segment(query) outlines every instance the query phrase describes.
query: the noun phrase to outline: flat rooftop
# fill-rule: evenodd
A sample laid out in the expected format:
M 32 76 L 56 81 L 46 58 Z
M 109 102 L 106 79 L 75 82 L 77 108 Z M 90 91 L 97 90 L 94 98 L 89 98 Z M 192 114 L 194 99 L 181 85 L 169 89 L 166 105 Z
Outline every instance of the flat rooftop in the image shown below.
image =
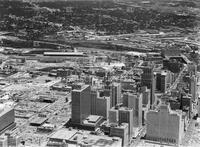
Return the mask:
M 76 130 L 71 130 L 64 128 L 62 128 L 53 134 L 50 138 L 50 140 L 53 139 L 62 141 L 65 140 L 69 146 L 75 145 L 75 144 L 83 146 L 86 145 L 88 146 L 89 145 L 97 147 L 117 147 L 121 146 L 122 142 L 122 139 L 118 137 L 113 137 L 105 136 L 100 136 L 88 134 L 87 132 L 80 132 Z
M 72 91 L 75 92 L 80 92 L 84 89 L 85 89 L 90 85 L 80 84 L 81 85 L 77 85 L 81 87 L 77 89 L 73 89 Z
M 118 147 L 122 145 L 122 139 L 120 138 L 116 137 L 102 136 L 87 134 L 76 133 L 69 141 L 74 142 L 74 143 L 78 142 L 78 145 L 82 146 L 86 146 L 103 147 Z M 69 145 L 70 147 L 70 144 Z
M 122 124 L 115 127 L 115 128 L 124 129 L 128 127 L 128 123 L 122 123 Z
M 42 124 L 46 121 L 47 121 L 48 118 L 46 117 L 37 117 L 30 122 L 32 124 L 37 124 L 41 125 Z
M 118 111 L 119 110 L 124 111 L 132 111 L 133 109 L 132 108 L 124 107 L 119 107 Z
M 76 130 L 61 129 L 59 130 L 53 134 L 50 138 L 54 139 L 67 140 L 68 140 L 74 136 L 77 132 Z
M 83 122 L 83 124 L 88 125 L 95 125 L 103 118 L 100 116 L 95 115 L 91 115 L 87 117 Z
M 86 119 L 90 122 L 97 122 L 97 120 L 101 117 L 96 115 L 91 115 Z

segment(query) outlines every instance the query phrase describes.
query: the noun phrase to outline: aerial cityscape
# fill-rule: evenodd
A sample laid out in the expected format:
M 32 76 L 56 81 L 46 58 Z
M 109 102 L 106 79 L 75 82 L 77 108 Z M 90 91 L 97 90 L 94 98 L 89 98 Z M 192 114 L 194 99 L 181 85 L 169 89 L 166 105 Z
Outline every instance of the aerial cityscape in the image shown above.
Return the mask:
M 0 134 L 0 147 L 200 147 L 200 0 L 0 0 Z

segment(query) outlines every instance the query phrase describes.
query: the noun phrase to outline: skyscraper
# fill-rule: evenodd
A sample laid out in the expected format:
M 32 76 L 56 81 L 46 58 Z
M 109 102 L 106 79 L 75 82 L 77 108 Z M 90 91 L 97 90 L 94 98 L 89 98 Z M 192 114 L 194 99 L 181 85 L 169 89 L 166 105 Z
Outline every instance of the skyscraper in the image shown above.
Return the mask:
M 155 100 L 155 84 L 156 86 L 155 82 L 155 78 L 154 74 L 153 70 L 154 72 L 154 67 L 151 65 L 146 65 L 148 66 L 144 66 L 142 67 L 143 71 L 142 75 L 141 76 L 141 85 L 143 86 L 147 86 L 148 90 L 149 88 L 151 92 L 150 99 L 150 106 L 152 106 L 154 104 Z
M 82 124 L 82 121 L 86 118 L 91 114 L 91 90 L 89 85 L 80 85 L 82 86 L 77 86 L 77 88 L 73 90 L 72 91 L 72 115 L 71 119 L 72 123 L 77 124 Z
M 122 138 L 122 146 L 126 147 L 127 145 L 128 147 L 129 139 L 129 127 L 128 123 L 122 123 L 122 124 L 114 126 L 111 126 L 110 131 L 110 136 L 113 136 Z
M 156 78 L 156 89 L 163 93 L 165 93 L 166 89 L 167 91 L 168 80 L 168 76 L 167 78 L 168 74 L 166 71 L 162 71 L 159 73 L 157 73 Z
M 147 129 L 146 138 L 150 140 L 161 142 L 163 142 L 175 144 L 179 145 L 183 136 L 184 130 L 184 122 L 182 119 L 182 112 L 180 111 L 181 112 L 172 111 L 169 104 L 162 103 L 159 108 L 159 110 L 150 110 L 147 114 Z
M 125 107 L 120 107 L 119 110 L 119 124 L 124 123 L 128 123 L 129 125 L 129 139 L 132 137 L 133 133 L 133 109 L 132 109 Z
M 150 102 L 150 90 L 146 88 L 148 87 L 144 86 L 141 88 L 141 91 L 143 96 L 142 101 L 142 105 L 145 107 L 149 108 Z
M 123 105 L 129 108 L 132 108 L 133 110 L 133 127 L 141 127 L 142 125 L 142 96 L 144 96 L 140 93 L 135 94 L 131 93 L 125 93 L 123 97 Z
M 91 114 L 94 115 L 96 114 L 96 107 L 97 101 L 98 93 L 97 89 L 91 89 Z
M 113 83 L 111 86 L 111 107 L 115 106 L 120 103 L 122 103 L 121 90 L 121 84 L 119 83 Z
M 197 95 L 197 80 L 195 75 L 193 75 L 190 79 L 190 93 L 192 94 L 192 98 L 195 102 L 196 101 Z
M 99 97 L 97 98 L 96 107 L 96 115 L 102 116 L 106 119 L 108 119 L 109 115 L 110 105 L 110 97 L 106 97 L 102 96 L 104 97 Z
M 114 123 L 118 124 L 119 120 L 118 118 L 119 114 L 118 109 L 114 109 L 116 108 L 114 107 L 110 109 L 109 112 L 109 123 Z

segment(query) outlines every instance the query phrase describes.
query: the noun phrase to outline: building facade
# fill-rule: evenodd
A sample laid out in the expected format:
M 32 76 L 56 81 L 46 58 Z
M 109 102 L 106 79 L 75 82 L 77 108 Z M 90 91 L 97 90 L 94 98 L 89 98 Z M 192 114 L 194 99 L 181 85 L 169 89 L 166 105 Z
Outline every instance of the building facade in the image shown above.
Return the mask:
M 72 90 L 72 118 L 71 116 L 72 123 L 77 124 L 82 124 L 82 121 L 86 118 L 91 114 L 91 90 L 89 85 L 83 85 L 78 88 L 77 86 L 77 89 Z
M 158 110 L 150 110 L 147 114 L 147 126 L 146 139 L 156 141 L 162 143 L 162 142 L 166 143 L 179 145 L 181 142 L 182 137 L 184 132 L 184 124 L 182 118 L 182 112 L 180 112 L 172 111 L 169 104 L 166 104 L 162 103 L 159 108 Z

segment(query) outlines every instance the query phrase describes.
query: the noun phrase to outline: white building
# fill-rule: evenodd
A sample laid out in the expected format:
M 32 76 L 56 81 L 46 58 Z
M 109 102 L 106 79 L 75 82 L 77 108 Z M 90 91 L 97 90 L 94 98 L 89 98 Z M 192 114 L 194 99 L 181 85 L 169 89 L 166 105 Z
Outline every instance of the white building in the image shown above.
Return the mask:
M 172 111 L 169 104 L 164 104 L 166 103 L 162 102 L 158 110 L 150 110 L 147 114 L 147 127 L 146 138 L 149 140 L 151 140 L 162 143 L 162 142 L 172 144 L 177 144 L 177 145 L 181 143 L 181 141 L 184 131 L 184 123 L 182 119 L 182 112 L 180 111 Z

